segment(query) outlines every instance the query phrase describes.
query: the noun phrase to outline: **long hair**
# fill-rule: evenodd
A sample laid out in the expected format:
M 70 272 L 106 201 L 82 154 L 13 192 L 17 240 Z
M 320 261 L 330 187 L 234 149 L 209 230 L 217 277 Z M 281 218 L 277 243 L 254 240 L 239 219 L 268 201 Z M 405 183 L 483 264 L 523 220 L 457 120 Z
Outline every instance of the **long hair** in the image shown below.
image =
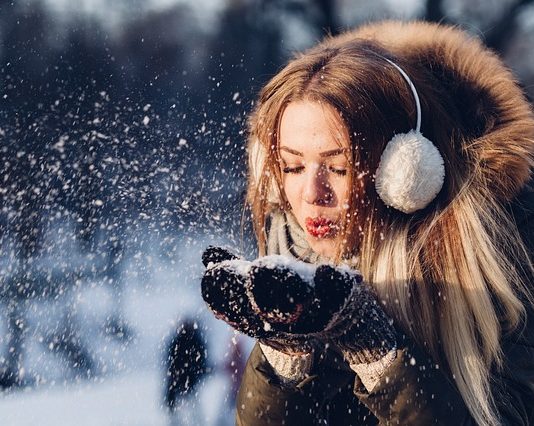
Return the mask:
M 503 334 L 519 326 L 525 313 L 525 304 L 534 301 L 524 278 L 534 276 L 531 260 L 506 207 L 508 202 L 528 180 L 534 160 L 534 120 L 531 109 L 510 74 L 496 57 L 475 40 L 456 29 L 432 24 L 387 22 L 370 26 L 325 41 L 294 59 L 265 86 L 250 120 L 248 202 L 251 207 L 260 254 L 265 254 L 266 238 L 265 224 L 273 204 L 280 208 L 290 208 L 283 192 L 278 147 L 281 116 L 289 102 L 303 100 L 328 104 L 336 110 L 348 131 L 351 146 L 350 205 L 342 227 L 342 238 L 336 260 L 357 253 L 359 268 L 399 327 L 448 369 L 474 419 L 481 425 L 497 425 L 498 421 L 490 386 L 490 369 L 502 367 L 503 359 L 500 342 Z M 386 143 L 396 134 L 408 131 L 415 126 L 416 114 L 413 96 L 402 75 L 383 58 L 389 58 L 403 68 L 414 82 L 420 96 L 423 114 L 422 133 L 436 145 L 445 160 L 446 176 L 444 186 L 434 201 L 426 209 L 408 215 L 387 207 L 378 197 L 374 185 L 374 175 Z

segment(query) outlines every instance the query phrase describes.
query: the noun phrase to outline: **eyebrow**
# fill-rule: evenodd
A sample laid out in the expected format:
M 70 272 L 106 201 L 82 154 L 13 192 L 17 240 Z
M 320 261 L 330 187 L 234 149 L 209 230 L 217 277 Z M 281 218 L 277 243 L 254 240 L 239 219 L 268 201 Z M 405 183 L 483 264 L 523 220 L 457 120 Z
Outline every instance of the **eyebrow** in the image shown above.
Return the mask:
M 347 152 L 347 148 L 337 148 L 339 149 L 335 149 L 322 152 L 319 155 L 324 158 L 329 157 L 335 156 L 346 153 Z M 291 154 L 303 157 L 304 156 L 302 152 L 283 146 L 279 148 L 281 149 L 279 150 L 284 151 L 291 153 Z

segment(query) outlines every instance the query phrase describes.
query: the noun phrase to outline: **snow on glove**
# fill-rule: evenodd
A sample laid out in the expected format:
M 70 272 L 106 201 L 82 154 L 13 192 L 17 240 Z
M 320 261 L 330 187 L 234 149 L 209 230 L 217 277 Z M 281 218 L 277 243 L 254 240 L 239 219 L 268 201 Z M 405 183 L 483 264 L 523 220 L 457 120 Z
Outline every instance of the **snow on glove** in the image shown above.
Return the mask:
M 281 256 L 268 256 L 254 261 L 251 268 L 248 294 L 253 311 L 268 324 L 271 330 L 299 336 L 308 336 L 332 344 L 339 348 L 350 365 L 369 364 L 379 361 L 387 355 L 394 357 L 396 342 L 394 330 L 389 319 L 379 305 L 369 287 L 363 283 L 361 274 L 346 267 L 335 267 L 328 265 L 319 265 L 311 276 L 309 269 L 312 265 L 290 260 Z M 306 287 L 293 292 L 281 277 L 291 277 L 300 276 L 299 285 Z
M 202 297 L 217 318 L 221 319 L 237 330 L 259 340 L 263 344 L 285 353 L 305 353 L 311 351 L 311 344 L 307 336 L 290 334 L 283 330 L 274 330 L 267 321 L 258 315 L 258 308 L 250 299 L 252 286 L 251 273 L 254 263 L 239 258 L 223 248 L 209 246 L 201 257 L 206 268 L 201 284 Z M 280 320 L 292 319 L 304 308 L 294 302 L 299 301 L 310 305 L 312 296 L 309 286 L 301 279 L 299 275 L 290 270 L 288 274 L 281 271 L 274 271 L 275 277 L 272 282 L 279 284 L 269 300 L 260 299 L 268 304 L 271 313 L 279 312 L 282 316 L 275 315 Z
M 371 364 L 394 356 L 396 345 L 394 330 L 389 319 L 378 304 L 370 288 L 364 284 L 361 274 L 346 267 L 337 268 L 329 265 L 316 266 L 277 255 L 267 256 L 251 262 L 241 260 L 235 259 L 221 262 L 207 269 L 202 282 L 203 297 L 214 313 L 238 330 L 253 337 L 272 347 L 283 352 L 311 351 L 310 343 L 315 339 L 332 344 L 340 350 L 351 366 L 363 364 Z

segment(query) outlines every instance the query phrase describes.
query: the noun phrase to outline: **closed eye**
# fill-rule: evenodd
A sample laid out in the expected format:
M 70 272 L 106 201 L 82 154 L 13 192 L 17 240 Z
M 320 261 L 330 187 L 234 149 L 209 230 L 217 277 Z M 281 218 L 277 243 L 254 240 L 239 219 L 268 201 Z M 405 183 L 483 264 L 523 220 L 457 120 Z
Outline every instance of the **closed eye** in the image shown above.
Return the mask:
M 334 173 L 341 176 L 346 176 L 347 172 L 347 170 L 343 168 L 341 168 L 329 167 L 329 170 Z
M 290 174 L 299 174 L 303 172 L 304 170 L 304 166 L 291 167 L 287 167 L 287 166 L 282 169 L 283 173 Z
M 305 166 L 298 166 L 294 167 L 285 167 L 282 169 L 283 173 L 288 174 L 299 174 L 303 172 L 305 168 L 303 167 Z M 328 170 L 333 173 L 340 176 L 346 176 L 347 172 L 347 170 L 343 168 L 339 168 L 329 167 Z

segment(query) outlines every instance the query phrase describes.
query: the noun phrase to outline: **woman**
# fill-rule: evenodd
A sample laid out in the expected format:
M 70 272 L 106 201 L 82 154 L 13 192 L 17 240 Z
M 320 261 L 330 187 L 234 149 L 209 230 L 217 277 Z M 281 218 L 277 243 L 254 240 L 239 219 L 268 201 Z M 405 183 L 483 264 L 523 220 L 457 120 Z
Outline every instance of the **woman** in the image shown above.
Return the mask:
M 370 424 L 426 425 L 431 424 L 534 424 L 534 338 L 532 240 L 534 198 L 530 184 L 534 155 L 534 118 L 530 105 L 500 60 L 476 40 L 457 29 L 429 23 L 380 22 L 325 41 L 293 60 L 266 85 L 251 119 L 249 197 L 261 258 L 249 263 L 222 249 L 209 248 L 202 259 L 208 267 L 202 282 L 203 297 L 215 314 L 237 329 L 259 340 L 248 361 L 237 403 L 238 425 L 320 424 L 343 425 Z

